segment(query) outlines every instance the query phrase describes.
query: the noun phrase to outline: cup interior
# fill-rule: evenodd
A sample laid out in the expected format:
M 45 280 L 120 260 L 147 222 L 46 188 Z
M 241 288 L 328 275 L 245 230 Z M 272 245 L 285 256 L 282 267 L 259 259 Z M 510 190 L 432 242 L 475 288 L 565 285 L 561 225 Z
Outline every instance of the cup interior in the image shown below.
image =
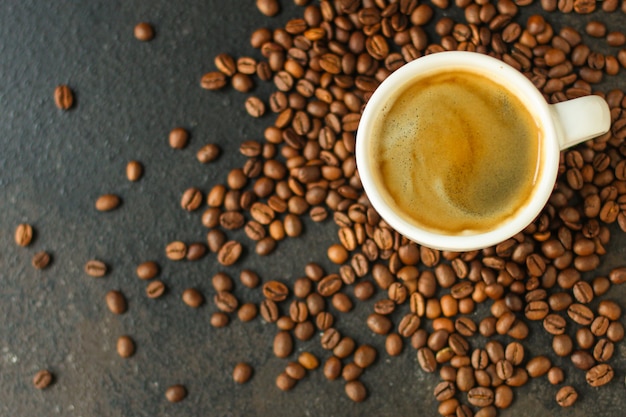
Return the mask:
M 483 54 L 461 51 L 452 51 L 428 55 L 406 64 L 385 79 L 373 94 L 363 112 L 357 132 L 356 149 L 356 159 L 359 175 L 365 191 L 372 205 L 389 225 L 408 238 L 416 242 L 435 249 L 458 251 L 466 251 L 485 248 L 496 244 L 518 233 L 531 223 L 541 211 L 549 198 L 555 184 L 559 162 L 558 127 L 554 121 L 551 108 L 542 95 L 524 75 L 512 67 L 497 59 Z M 393 208 L 393 203 L 383 188 L 383 183 L 373 166 L 373 141 L 371 133 L 378 119 L 384 116 L 401 92 L 420 78 L 455 69 L 463 69 L 485 76 L 501 85 L 519 98 L 534 118 L 543 134 L 540 141 L 540 163 L 534 187 L 525 204 L 512 216 L 499 224 L 492 230 L 478 233 L 451 235 L 435 232 L 417 225 Z

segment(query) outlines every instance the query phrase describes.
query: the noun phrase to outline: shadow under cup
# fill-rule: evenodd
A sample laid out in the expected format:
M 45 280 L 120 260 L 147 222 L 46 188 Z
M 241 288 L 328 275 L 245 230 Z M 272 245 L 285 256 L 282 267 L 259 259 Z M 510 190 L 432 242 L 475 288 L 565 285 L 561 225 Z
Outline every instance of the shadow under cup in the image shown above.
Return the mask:
M 401 234 L 416 242 L 435 249 L 455 251 L 468 251 L 492 246 L 520 232 L 532 222 L 542 210 L 550 196 L 556 180 L 559 162 L 559 142 L 560 126 L 554 119 L 553 111 L 542 95 L 524 75 L 501 61 L 478 53 L 453 51 L 437 53 L 420 58 L 405 65 L 389 76 L 376 90 L 365 107 L 357 132 L 356 153 L 357 168 L 365 191 L 372 205 L 386 222 Z M 535 168 L 533 185 L 520 195 L 521 201 L 511 213 L 484 229 L 476 231 L 470 228 L 454 232 L 442 231 L 445 227 L 438 229 L 420 224 L 418 220 L 399 208 L 381 176 L 378 159 L 380 146 L 377 141 L 389 140 L 386 136 L 377 137 L 376 132 L 399 96 L 418 80 L 452 72 L 468 72 L 483 76 L 500 85 L 519 100 L 534 120 L 538 131 L 538 161 Z M 420 211 L 420 206 L 411 209 Z M 447 150 L 441 149 L 443 155 Z

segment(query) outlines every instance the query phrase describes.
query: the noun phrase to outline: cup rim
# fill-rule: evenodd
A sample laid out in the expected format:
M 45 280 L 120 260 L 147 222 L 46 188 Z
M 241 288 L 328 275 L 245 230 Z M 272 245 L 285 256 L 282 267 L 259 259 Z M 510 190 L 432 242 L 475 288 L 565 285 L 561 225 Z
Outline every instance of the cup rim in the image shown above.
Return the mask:
M 529 225 L 541 212 L 552 193 L 558 172 L 560 150 L 558 145 L 557 126 L 553 118 L 553 112 L 541 93 L 526 76 L 511 66 L 496 58 L 475 52 L 459 51 L 445 51 L 424 56 L 406 64 L 394 72 L 382 82 L 374 92 L 365 107 L 357 130 L 355 154 L 358 173 L 365 192 L 372 206 L 391 227 L 406 237 L 420 244 L 436 249 L 460 252 L 486 248 L 501 242 L 517 234 Z M 544 136 L 541 140 L 541 156 L 538 180 L 526 204 L 510 218 L 493 230 L 479 233 L 454 235 L 442 234 L 420 227 L 402 217 L 389 206 L 376 186 L 376 180 L 368 163 L 371 154 L 368 137 L 368 133 L 379 114 L 401 88 L 412 82 L 418 71 L 422 76 L 454 66 L 475 70 L 481 73 L 488 73 L 492 79 L 518 96 L 541 125 Z

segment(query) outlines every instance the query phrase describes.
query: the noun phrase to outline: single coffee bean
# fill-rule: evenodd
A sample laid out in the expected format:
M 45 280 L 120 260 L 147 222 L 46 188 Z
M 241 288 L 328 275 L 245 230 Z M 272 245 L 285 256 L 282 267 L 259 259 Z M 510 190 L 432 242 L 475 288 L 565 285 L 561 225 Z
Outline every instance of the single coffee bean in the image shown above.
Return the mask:
M 125 296 L 120 291 L 116 290 L 112 290 L 107 293 L 105 297 L 106 303 L 110 311 L 115 314 L 122 314 L 126 312 L 127 308 L 127 302 Z
M 252 376 L 253 372 L 253 368 L 248 364 L 244 362 L 241 362 L 236 364 L 233 370 L 233 380 L 239 384 L 243 384 L 249 381 Z
M 551 363 L 550 359 L 546 356 L 536 356 L 528 361 L 526 365 L 526 370 L 529 376 L 534 378 L 542 376 L 546 374 L 551 367 Z
M 600 337 L 605 335 L 608 330 L 610 323 L 609 318 L 602 316 L 597 316 L 593 321 L 589 327 L 593 335 Z
M 355 346 L 354 340 L 350 337 L 344 335 L 339 341 L 334 348 L 332 348 L 333 353 L 337 358 L 343 359 L 347 357 L 353 353 Z
M 574 366 L 579 369 L 586 371 L 590 369 L 595 365 L 595 361 L 592 355 L 588 352 L 584 350 L 577 350 L 572 353 L 570 358 Z
M 189 137 L 189 132 L 185 129 L 181 127 L 176 127 L 170 131 L 168 138 L 169 146 L 174 149 L 182 149 L 186 147 L 188 143 Z
M 270 299 L 264 299 L 261 303 L 259 308 L 261 315 L 266 322 L 272 323 L 277 321 L 279 316 L 278 307 L 274 301 Z
M 194 242 L 196 243 L 191 243 L 188 247 L 186 255 L 186 259 L 190 261 L 195 261 L 201 259 L 205 255 L 207 250 L 206 245 L 199 242 Z
M 134 342 L 130 336 L 125 335 L 118 338 L 116 346 L 118 355 L 123 358 L 127 358 L 133 355 L 135 351 L 135 346 Z
M 256 0 L 256 6 L 259 11 L 266 16 L 270 17 L 275 15 L 279 13 L 280 9 L 280 3 L 276 0 Z
M 558 404 L 562 407 L 569 407 L 573 405 L 576 401 L 578 397 L 578 394 L 575 389 L 571 386 L 564 386 L 557 392 L 556 396 L 556 400 Z
M 346 382 L 345 389 L 346 394 L 353 402 L 361 402 L 365 400 L 367 396 L 367 391 L 363 383 L 357 380 Z
M 54 95 L 54 100 L 57 107 L 62 110 L 69 110 L 73 106 L 74 100 L 74 95 L 72 91 L 69 86 L 65 85 L 60 85 L 55 88 Z
M 606 338 L 603 338 L 598 341 L 593 350 L 593 356 L 596 361 L 601 362 L 605 362 L 611 359 L 613 355 L 614 351 L 614 345 L 611 341 Z
M 524 348 L 522 344 L 518 342 L 511 342 L 506 346 L 505 353 L 505 358 L 515 366 L 519 366 L 523 361 L 525 353 L 524 352 Z
M 306 370 L 300 363 L 296 362 L 289 362 L 285 368 L 285 373 L 292 378 L 296 380 L 300 380 L 304 378 L 306 375 Z
M 237 262 L 243 251 L 243 246 L 238 241 L 230 240 L 232 241 L 225 242 L 222 246 L 218 251 L 217 255 L 217 259 L 220 264 L 224 266 L 228 266 L 232 265 Z
M 554 335 L 552 342 L 552 346 L 553 350 L 557 356 L 563 357 L 567 356 L 572 352 L 573 348 L 573 342 L 570 336 L 566 334 Z
M 24 247 L 28 246 L 31 242 L 33 237 L 33 229 L 31 225 L 24 223 L 22 223 L 16 228 L 14 238 L 16 243 L 20 246 Z
M 470 390 L 467 394 L 467 398 L 469 403 L 477 407 L 486 407 L 492 404 L 494 400 L 494 393 L 491 389 L 484 387 L 475 387 Z
M 135 38 L 141 41 L 151 41 L 154 37 L 154 30 L 151 24 L 144 22 L 139 22 L 134 28 L 134 34 Z
M 284 391 L 288 391 L 292 389 L 295 385 L 298 382 L 285 373 L 287 372 L 283 372 L 278 375 L 278 376 L 276 380 L 276 385 L 280 390 Z
M 194 308 L 198 308 L 200 306 L 204 303 L 204 297 L 201 292 L 194 288 L 189 288 L 183 291 L 182 298 L 183 302 L 190 307 Z
M 293 341 L 292 337 L 290 333 L 286 331 L 279 331 L 275 336 L 273 344 L 273 351 L 276 357 L 280 358 L 284 358 L 288 356 L 292 353 L 293 349 Z
M 330 380 L 334 380 L 338 378 L 341 374 L 342 368 L 342 364 L 340 359 L 334 356 L 330 356 L 327 360 L 324 365 L 323 369 L 323 373 L 326 378 Z
M 178 261 L 184 259 L 187 253 L 187 246 L 184 242 L 178 241 L 173 241 L 166 246 L 165 250 L 167 258 L 174 261 Z
M 417 359 L 420 366 L 425 372 L 431 373 L 436 370 L 437 364 L 434 353 L 429 347 L 423 347 L 417 350 Z
M 107 272 L 107 267 L 105 263 L 101 261 L 97 260 L 89 260 L 85 265 L 84 269 L 87 274 L 92 277 L 103 277 Z
M 300 363 L 305 369 L 309 370 L 313 370 L 318 368 L 319 366 L 319 361 L 317 357 L 311 353 L 309 352 L 303 352 L 299 355 L 298 359 L 298 363 Z
M 229 317 L 226 313 L 220 312 L 215 312 L 211 315 L 210 319 L 210 323 L 212 327 L 218 328 L 225 327 L 229 322 Z
M 54 378 L 51 372 L 45 369 L 39 371 L 34 375 L 33 380 L 33 385 L 38 389 L 44 389 L 50 386 Z
M 599 315 L 606 317 L 610 320 L 615 321 L 619 320 L 621 316 L 621 308 L 616 302 L 609 300 L 603 300 L 599 303 L 597 311 Z
M 203 75 L 200 82 L 201 87 L 205 89 L 212 90 L 218 90 L 224 87 L 227 83 L 227 79 L 226 75 L 219 71 L 212 71 Z
M 179 384 L 168 387 L 165 392 L 165 396 L 168 401 L 172 403 L 176 403 L 181 401 L 185 399 L 187 395 L 187 389 L 182 385 Z
M 146 294 L 149 298 L 153 299 L 158 298 L 164 294 L 165 290 L 165 286 L 162 282 L 158 280 L 154 280 L 147 285 L 146 290 Z
M 180 204 L 183 209 L 189 211 L 194 211 L 198 209 L 202 203 L 204 198 L 202 192 L 198 189 L 194 187 L 186 189 L 182 196 Z
M 389 333 L 393 325 L 390 319 L 382 315 L 375 313 L 371 313 L 368 317 L 366 321 L 368 326 L 371 331 L 377 334 L 383 335 Z
M 215 294 L 214 299 L 214 303 L 219 310 L 227 313 L 231 313 L 237 310 L 239 303 L 236 297 L 232 293 L 225 291 L 220 291 Z
M 578 303 L 574 303 L 569 306 L 567 311 L 568 315 L 572 320 L 578 324 L 585 326 L 590 325 L 594 318 L 594 315 L 590 308 L 582 304 Z
M 31 258 L 31 263 L 34 268 L 39 270 L 47 268 L 51 262 L 51 256 L 48 252 L 44 251 L 39 251 L 33 255 L 32 260 Z
M 598 387 L 604 385 L 608 383 L 613 379 L 614 373 L 613 368 L 609 365 L 604 363 L 595 366 L 588 370 L 585 376 L 587 382 L 590 386 L 594 387 Z
M 256 304 L 250 303 L 245 303 L 238 308 L 237 314 L 239 319 L 243 322 L 247 322 L 253 320 L 257 316 L 258 310 Z
M 548 372 L 547 375 L 548 381 L 553 385 L 557 385 L 563 382 L 565 378 L 564 373 L 562 369 L 556 366 L 552 366 Z
M 455 384 L 449 381 L 443 381 L 435 386 L 434 391 L 434 395 L 437 401 L 441 402 L 454 397 L 456 390 Z
M 221 152 L 220 147 L 216 144 L 206 144 L 199 149 L 196 154 L 196 157 L 199 162 L 205 164 L 211 162 L 215 160 L 220 156 Z
M 104 194 L 96 199 L 95 206 L 96 210 L 101 211 L 110 211 L 116 209 L 121 203 L 120 197 L 114 194 Z
M 273 280 L 266 282 L 263 286 L 263 295 L 267 298 L 273 301 L 278 302 L 282 301 L 286 299 L 289 293 L 288 287 L 284 284 L 278 281 Z
M 135 160 L 132 160 L 127 163 L 126 170 L 126 176 L 129 181 L 134 182 L 138 181 L 142 177 L 143 173 L 143 165 L 139 162 Z

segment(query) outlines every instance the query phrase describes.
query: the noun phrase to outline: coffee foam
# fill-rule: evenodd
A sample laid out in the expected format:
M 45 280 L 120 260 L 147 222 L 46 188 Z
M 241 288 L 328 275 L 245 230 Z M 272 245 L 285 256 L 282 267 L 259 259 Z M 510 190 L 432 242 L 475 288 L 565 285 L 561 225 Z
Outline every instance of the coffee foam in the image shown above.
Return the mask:
M 416 224 L 442 233 L 478 233 L 491 228 L 518 210 L 532 189 L 538 164 L 537 124 L 518 99 L 489 80 L 476 74 L 461 74 L 453 72 L 424 78 L 404 91 L 380 117 L 384 122 L 378 124 L 372 133 L 383 140 L 374 141 L 378 163 L 379 181 L 383 181 L 388 192 L 387 199 Z

